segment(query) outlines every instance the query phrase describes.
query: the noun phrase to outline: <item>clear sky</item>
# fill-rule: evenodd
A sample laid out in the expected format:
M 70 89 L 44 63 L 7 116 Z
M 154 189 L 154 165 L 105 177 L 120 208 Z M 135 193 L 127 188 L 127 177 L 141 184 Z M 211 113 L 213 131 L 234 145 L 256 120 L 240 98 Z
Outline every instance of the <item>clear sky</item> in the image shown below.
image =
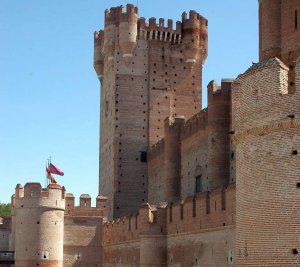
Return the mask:
M 1 37 L 0 48 L 0 202 L 9 202 L 17 183 L 24 184 L 29 181 L 45 183 L 45 166 L 47 158 L 52 157 L 52 162 L 65 172 L 65 176 L 56 179 L 78 198 L 81 193 L 89 193 L 93 198 L 98 194 L 99 124 L 100 84 L 93 69 L 93 32 L 103 28 L 104 10 L 113 6 L 126 5 L 127 1 L 91 0 L 51 0 L 47 1 L 35 0 L 1 0 L 0 9 L 0 33 Z M 222 78 L 234 78 L 258 60 L 258 2 L 253 0 L 136 0 L 129 2 L 139 6 L 139 16 L 181 20 L 182 11 L 196 10 L 209 20 L 209 45 L 208 58 L 204 66 L 203 75 L 204 106 L 206 106 L 206 85 L 213 79 L 219 83 Z

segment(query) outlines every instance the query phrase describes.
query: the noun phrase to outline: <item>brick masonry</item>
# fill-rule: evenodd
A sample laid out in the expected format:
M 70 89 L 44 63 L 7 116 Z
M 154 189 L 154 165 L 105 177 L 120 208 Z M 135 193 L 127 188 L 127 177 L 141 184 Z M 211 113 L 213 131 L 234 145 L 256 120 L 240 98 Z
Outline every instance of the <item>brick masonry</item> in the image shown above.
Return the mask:
M 94 66 L 101 83 L 100 172 L 100 192 L 108 197 L 108 212 L 109 218 L 123 216 L 137 211 L 141 204 L 148 200 L 148 177 L 147 164 L 141 161 L 141 152 L 147 152 L 149 147 L 163 138 L 164 134 L 164 121 L 166 117 L 175 117 L 181 114 L 188 119 L 196 112 L 201 110 L 201 85 L 202 67 L 207 55 L 207 20 L 194 11 L 187 14 L 183 13 L 181 22 L 176 22 L 176 30 L 169 19 L 166 27 L 162 18 L 157 25 L 155 18 L 151 18 L 148 23 L 142 18 L 137 18 L 137 8 L 128 4 L 125 11 L 122 6 L 107 10 L 105 14 L 105 26 L 104 31 L 95 32 L 95 59 Z
M 16 250 L 16 266 L 103 266 L 107 267 L 120 266 L 165 267 L 194 266 L 299 266 L 300 186 L 299 148 L 300 144 L 300 28 L 297 21 L 300 4 L 299 0 L 260 0 L 260 62 L 253 65 L 235 80 L 224 79 L 219 87 L 213 80 L 208 86 L 208 108 L 201 111 L 201 69 L 207 55 L 207 20 L 194 11 L 182 14 L 182 22 L 177 22 L 174 30 L 170 19 L 165 27 L 163 19 L 150 18 L 149 22 L 137 17 L 137 7 L 126 5 L 126 12 L 121 6 L 105 11 L 105 29 L 95 33 L 95 69 L 101 83 L 100 191 L 106 196 L 97 196 L 96 207 L 91 207 L 91 197 L 86 194 L 82 194 L 77 208 L 73 194 L 65 194 L 65 189 L 57 185 L 51 185 L 46 189 L 42 189 L 40 184 L 32 183 L 17 186 L 15 195 L 12 199 L 12 218 L 4 220 L 0 227 L 0 248 Z

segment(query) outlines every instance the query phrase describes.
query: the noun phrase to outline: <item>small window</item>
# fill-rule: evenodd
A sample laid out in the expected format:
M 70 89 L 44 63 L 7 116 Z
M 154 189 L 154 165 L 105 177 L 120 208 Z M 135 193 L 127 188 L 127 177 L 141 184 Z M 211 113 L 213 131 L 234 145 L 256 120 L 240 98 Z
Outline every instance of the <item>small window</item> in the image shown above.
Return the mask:
M 295 11 L 295 29 L 299 28 L 298 27 L 298 13 L 296 9 Z
M 193 202 L 193 217 L 196 217 L 196 200 L 194 197 Z
M 145 151 L 141 151 L 140 150 L 141 154 L 140 158 L 141 162 L 147 162 L 147 152 Z
M 184 208 L 182 203 L 181 202 L 180 211 L 180 219 L 183 220 L 184 218 Z
M 202 191 L 201 184 L 201 175 L 199 175 L 195 177 L 195 193 L 200 193 Z

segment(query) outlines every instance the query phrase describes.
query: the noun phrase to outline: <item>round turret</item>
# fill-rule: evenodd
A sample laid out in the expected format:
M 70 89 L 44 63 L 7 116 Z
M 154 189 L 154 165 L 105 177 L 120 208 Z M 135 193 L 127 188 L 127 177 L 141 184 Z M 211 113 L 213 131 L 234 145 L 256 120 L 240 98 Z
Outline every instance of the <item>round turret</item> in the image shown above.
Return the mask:
M 50 184 L 47 189 L 42 189 L 40 183 L 27 183 L 24 188 L 18 185 L 16 189 L 14 213 L 15 211 L 15 267 L 21 267 L 44 266 L 59 267 L 63 267 L 63 240 L 64 220 L 65 198 L 65 190 L 59 184 Z
M 281 11 L 282 15 L 281 20 L 282 24 L 281 26 L 282 38 L 281 43 L 282 51 L 281 53 L 282 55 L 281 60 L 286 64 L 293 65 L 293 61 L 297 59 L 300 55 L 300 0 L 281 0 Z
M 287 95 L 287 86 L 288 69 L 279 59 L 275 58 L 255 65 L 234 81 L 232 103 L 233 103 L 232 114 L 234 137 L 236 148 L 236 174 L 237 186 L 236 199 L 237 203 L 236 210 L 236 244 L 237 266 L 300 266 L 300 259 L 298 253 L 300 249 L 299 243 L 300 215 L 299 211 L 300 207 L 299 181 L 300 173 L 299 156 L 300 132 L 300 105 L 299 90 L 293 95 Z M 300 68 L 296 65 L 297 72 L 295 77 L 298 77 Z
M 136 46 L 137 34 L 137 23 L 138 19 L 137 14 L 137 10 L 133 5 L 129 4 L 127 4 L 126 9 L 126 13 L 124 13 L 120 14 L 119 35 L 119 43 L 122 53 L 122 55 L 125 61 L 130 61 L 133 56 L 133 52 Z
M 100 30 L 102 31 L 96 32 L 94 34 L 94 68 L 100 81 L 102 82 L 103 78 L 104 68 L 104 58 L 103 47 L 104 35 L 104 31 Z
M 189 20 L 185 12 L 183 13 L 182 18 L 183 31 L 182 32 L 183 36 L 182 37 L 182 41 L 184 48 L 183 52 L 187 63 L 194 64 L 197 60 L 201 60 L 202 65 L 207 57 L 207 20 L 200 16 L 197 12 L 192 10 L 189 14 Z
M 260 61 L 266 60 L 272 58 L 277 57 L 283 61 L 287 65 L 292 65 L 294 60 L 300 55 L 300 0 L 259 0 L 259 9 L 260 53 Z
M 259 20 L 260 42 L 260 61 L 271 58 L 280 56 L 281 46 L 281 29 L 280 31 L 281 23 L 281 0 L 259 0 Z
M 113 60 L 114 58 L 115 49 L 116 31 L 116 25 L 118 13 L 118 8 L 111 8 L 110 11 L 106 10 L 105 13 L 105 21 L 103 49 L 104 47 L 104 54 L 107 60 Z

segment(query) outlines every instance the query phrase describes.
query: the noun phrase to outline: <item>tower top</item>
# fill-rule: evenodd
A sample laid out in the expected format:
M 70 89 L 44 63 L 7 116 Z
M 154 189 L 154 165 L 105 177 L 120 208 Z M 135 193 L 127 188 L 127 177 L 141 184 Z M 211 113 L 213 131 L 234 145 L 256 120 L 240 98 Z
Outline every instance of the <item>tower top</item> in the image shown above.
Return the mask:
M 259 24 L 260 54 L 260 61 L 266 60 L 275 57 L 279 58 L 287 65 L 292 65 L 295 59 L 300 56 L 300 0 L 259 0 Z

